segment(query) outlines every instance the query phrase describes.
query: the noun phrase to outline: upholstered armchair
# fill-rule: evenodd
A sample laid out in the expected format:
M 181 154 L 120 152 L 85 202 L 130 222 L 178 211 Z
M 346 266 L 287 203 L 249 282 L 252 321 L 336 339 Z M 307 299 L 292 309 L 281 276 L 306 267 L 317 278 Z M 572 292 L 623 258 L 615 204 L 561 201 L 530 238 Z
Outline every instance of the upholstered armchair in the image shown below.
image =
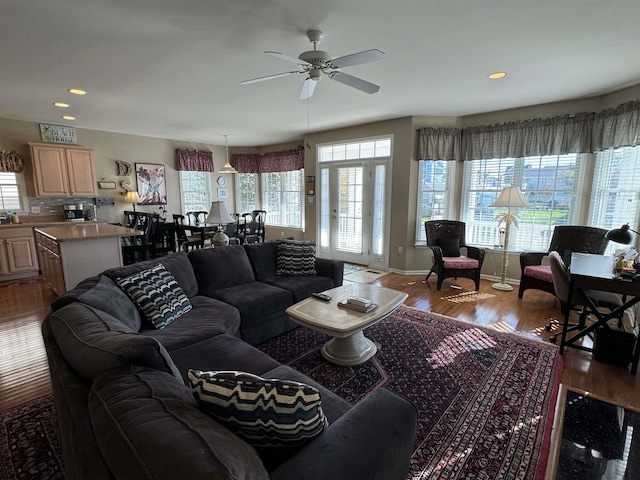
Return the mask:
M 530 289 L 538 289 L 555 295 L 551 270 L 550 266 L 542 264 L 543 259 L 548 256 L 550 252 L 556 251 L 567 265 L 570 261 L 571 252 L 577 252 L 597 254 L 603 254 L 609 242 L 605 237 L 607 230 L 599 228 L 582 226 L 555 226 L 548 251 L 544 252 L 523 252 L 520 256 L 520 261 L 522 273 L 519 290 L 519 298 L 523 297 L 525 290 Z
M 426 241 L 433 253 L 433 265 L 426 279 L 427 281 L 433 272 L 437 275 L 437 290 L 441 290 L 443 279 L 463 277 L 474 280 L 476 290 L 479 290 L 481 268 L 485 255 L 485 249 L 466 245 L 466 226 L 464 222 L 448 220 L 425 221 Z M 466 255 L 461 255 L 461 248 L 466 248 Z

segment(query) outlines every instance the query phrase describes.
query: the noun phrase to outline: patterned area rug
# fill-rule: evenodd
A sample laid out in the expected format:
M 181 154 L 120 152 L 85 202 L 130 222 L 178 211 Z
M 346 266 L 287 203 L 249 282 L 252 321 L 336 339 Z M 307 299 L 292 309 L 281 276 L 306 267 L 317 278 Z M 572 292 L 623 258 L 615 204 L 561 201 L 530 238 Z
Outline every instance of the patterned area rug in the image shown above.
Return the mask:
M 58 427 L 52 396 L 46 395 L 0 413 L 0 480 L 29 480 L 33 479 L 60 480 L 64 478 L 62 471 L 62 455 L 57 436 Z
M 543 478 L 549 450 L 549 442 L 556 398 L 562 367 L 557 346 L 461 322 L 451 318 L 402 306 L 391 316 L 366 330 L 365 334 L 379 346 L 378 354 L 371 360 L 357 367 L 339 367 L 324 361 L 319 349 L 330 337 L 302 327 L 264 343 L 259 348 L 279 361 L 303 372 L 352 403 L 357 403 L 382 385 L 409 400 L 418 408 L 419 422 L 414 452 L 411 461 L 409 479 L 516 479 L 531 480 Z

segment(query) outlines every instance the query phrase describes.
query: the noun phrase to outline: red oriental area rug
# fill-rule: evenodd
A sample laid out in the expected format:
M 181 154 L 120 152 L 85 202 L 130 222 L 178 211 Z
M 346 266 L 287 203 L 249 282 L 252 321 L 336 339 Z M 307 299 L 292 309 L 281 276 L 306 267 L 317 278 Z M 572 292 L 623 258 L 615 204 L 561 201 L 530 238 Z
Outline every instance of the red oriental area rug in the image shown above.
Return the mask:
M 340 367 L 327 362 L 320 354 L 320 348 L 330 337 L 305 328 L 299 328 L 262 344 L 259 348 L 276 359 L 306 374 L 352 403 L 358 403 L 378 387 L 384 387 L 408 399 L 418 408 L 419 424 L 408 479 L 468 479 L 472 478 L 536 480 L 544 477 L 556 398 L 562 367 L 558 346 L 469 324 L 448 317 L 401 306 L 395 313 L 365 331 L 366 336 L 378 345 L 378 353 L 370 361 L 355 367 Z

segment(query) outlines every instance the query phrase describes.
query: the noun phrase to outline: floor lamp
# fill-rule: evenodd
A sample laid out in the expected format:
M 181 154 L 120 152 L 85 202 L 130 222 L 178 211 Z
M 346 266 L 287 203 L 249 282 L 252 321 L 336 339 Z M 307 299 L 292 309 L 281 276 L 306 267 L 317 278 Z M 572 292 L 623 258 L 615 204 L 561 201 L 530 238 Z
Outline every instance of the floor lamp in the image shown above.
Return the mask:
M 508 256 L 510 232 L 510 227 L 513 222 L 516 226 L 519 219 L 511 210 L 512 208 L 531 207 L 532 205 L 526 200 L 518 187 L 505 187 L 499 196 L 489 207 L 495 208 L 498 207 L 507 207 L 507 213 L 497 215 L 496 219 L 500 220 L 498 225 L 505 221 L 505 235 L 503 249 L 502 267 L 501 272 L 500 282 L 492 284 L 492 288 L 499 290 L 508 291 L 513 290 L 513 286 L 506 283 L 506 278 L 508 263 Z

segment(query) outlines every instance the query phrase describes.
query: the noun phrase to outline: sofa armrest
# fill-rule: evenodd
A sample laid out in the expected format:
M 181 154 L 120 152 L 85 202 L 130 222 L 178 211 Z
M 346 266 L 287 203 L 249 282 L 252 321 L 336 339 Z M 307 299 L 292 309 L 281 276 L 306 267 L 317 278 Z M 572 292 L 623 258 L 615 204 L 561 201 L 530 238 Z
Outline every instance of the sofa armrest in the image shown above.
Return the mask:
M 316 258 L 315 266 L 317 274 L 321 276 L 327 277 L 332 279 L 334 283 L 334 287 L 343 286 L 344 262 L 336 260 L 323 258 Z
M 386 389 L 380 388 L 333 423 L 320 435 L 270 474 L 271 479 L 283 480 L 305 478 L 305 480 L 404 480 L 409 470 L 409 462 L 413 451 L 417 424 L 417 411 L 411 403 Z

